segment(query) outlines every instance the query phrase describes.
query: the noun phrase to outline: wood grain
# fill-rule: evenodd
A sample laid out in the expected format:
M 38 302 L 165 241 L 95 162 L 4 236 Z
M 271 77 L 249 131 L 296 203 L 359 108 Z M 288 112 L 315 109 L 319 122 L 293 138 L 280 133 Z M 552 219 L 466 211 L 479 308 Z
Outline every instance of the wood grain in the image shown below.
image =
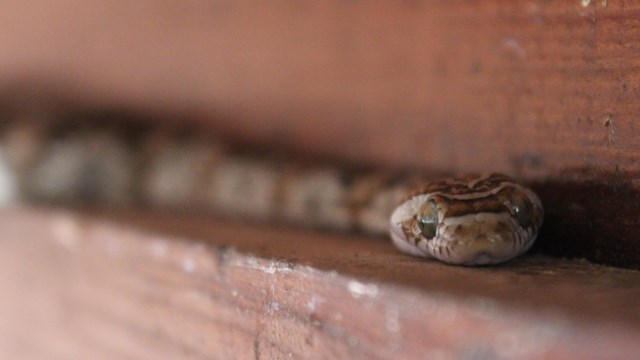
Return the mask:
M 101 104 L 120 104 L 153 110 L 186 112 L 211 122 L 218 129 L 266 142 L 283 142 L 297 149 L 387 166 L 474 171 L 503 171 L 524 176 L 557 176 L 566 169 L 596 168 L 611 171 L 637 170 L 639 151 L 634 125 L 637 112 L 640 17 L 640 6 L 634 1 L 547 2 L 543 1 L 403 1 L 399 2 L 307 1 L 274 1 L 266 3 L 183 1 L 139 1 L 134 4 L 90 3 L 67 0 L 52 6 L 35 1 L 4 1 L 0 10 L 0 21 L 5 51 L 0 57 L 0 79 L 35 78 L 84 100 Z
M 310 158 L 340 159 L 346 163 L 416 171 L 457 172 L 498 171 L 538 183 L 553 220 L 541 240 L 552 246 L 550 252 L 567 256 L 584 256 L 597 261 L 638 268 L 640 261 L 638 182 L 640 151 L 637 122 L 640 90 L 640 5 L 634 1 L 409 1 L 272 1 L 263 3 L 156 0 L 143 0 L 132 3 L 93 3 L 65 0 L 52 5 L 39 0 L 7 1 L 0 4 L 0 45 L 0 87 L 13 94 L 14 86 L 33 87 L 84 106 L 119 107 L 175 122 L 190 120 L 207 124 L 212 132 L 262 146 L 279 146 Z M 619 188 L 624 189 L 625 199 L 613 196 Z
M 0 91 L 21 100 L 25 90 L 70 101 L 79 107 L 104 108 L 151 115 L 154 121 L 201 121 L 212 132 L 262 146 L 280 146 L 296 154 L 382 168 L 440 172 L 501 171 L 533 183 L 545 203 L 548 217 L 539 241 L 539 249 L 559 256 L 578 256 L 629 267 L 640 267 L 638 164 L 640 149 L 636 116 L 640 111 L 640 4 L 634 1 L 438 1 L 291 1 L 247 2 L 155 0 L 116 2 L 9 0 L 0 3 Z M 535 254 L 501 268 L 461 269 L 401 256 L 386 242 L 216 221 L 126 214 L 90 219 L 74 215 L 22 210 L 0 214 L 0 355 L 4 358 L 286 358 L 462 358 L 633 358 L 640 352 L 639 273 L 574 260 L 558 260 Z
M 640 272 L 617 269 L 576 261 L 561 261 L 541 256 L 530 256 L 498 268 L 460 268 L 406 256 L 394 251 L 389 243 L 354 237 L 320 235 L 303 231 L 172 215 L 110 214 L 89 217 L 66 212 L 27 210 L 1 213 L 0 287 L 4 295 L 0 299 L 0 355 L 7 358 L 306 358 L 394 358 L 421 359 L 426 357 L 583 358 L 632 358 L 639 352 L 640 320 L 637 310 L 640 293 Z

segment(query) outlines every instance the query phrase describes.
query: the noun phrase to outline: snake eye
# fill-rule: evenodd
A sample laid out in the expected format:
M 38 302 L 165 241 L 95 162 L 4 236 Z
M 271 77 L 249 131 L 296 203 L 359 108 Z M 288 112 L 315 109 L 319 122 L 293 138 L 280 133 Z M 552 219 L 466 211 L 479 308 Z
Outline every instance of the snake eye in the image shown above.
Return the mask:
M 437 227 L 438 221 L 438 213 L 435 202 L 431 200 L 426 203 L 418 216 L 417 220 L 418 226 L 421 232 L 422 236 L 428 239 L 432 239 L 436 234 Z
M 524 194 L 518 193 L 513 195 L 511 206 L 512 206 L 512 212 L 516 217 L 520 225 L 524 227 L 528 227 L 532 220 L 532 215 L 533 211 L 532 206 L 528 198 Z

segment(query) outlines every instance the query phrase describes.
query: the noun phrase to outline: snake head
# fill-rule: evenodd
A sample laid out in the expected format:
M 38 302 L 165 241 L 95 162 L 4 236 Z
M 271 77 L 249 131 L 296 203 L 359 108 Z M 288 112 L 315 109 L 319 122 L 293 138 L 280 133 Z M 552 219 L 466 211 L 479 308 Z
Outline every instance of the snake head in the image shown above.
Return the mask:
M 441 182 L 409 197 L 394 210 L 391 216 L 390 232 L 393 243 L 402 251 L 413 255 L 437 259 L 450 264 L 467 265 L 485 265 L 505 262 L 527 251 L 533 244 L 543 220 L 543 209 L 539 198 L 530 190 L 514 182 L 504 175 L 492 175 Z

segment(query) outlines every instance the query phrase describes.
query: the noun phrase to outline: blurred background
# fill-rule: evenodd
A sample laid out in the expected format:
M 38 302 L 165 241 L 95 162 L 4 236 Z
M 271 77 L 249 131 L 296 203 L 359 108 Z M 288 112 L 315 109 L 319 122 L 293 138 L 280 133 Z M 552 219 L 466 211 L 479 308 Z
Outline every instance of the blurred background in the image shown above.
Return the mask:
M 612 18 L 621 17 L 619 24 L 635 21 L 619 5 L 596 2 L 553 4 L 544 1 L 488 2 L 405 1 L 401 2 L 311 1 L 240 2 L 222 1 L 138 1 L 131 3 L 64 1 L 6 1 L 0 4 L 0 88 L 14 96 L 25 89 L 86 106 L 117 107 L 173 122 L 194 121 L 209 123 L 212 131 L 260 143 L 283 145 L 298 152 L 384 167 L 454 171 L 500 171 L 528 179 L 558 176 L 559 172 L 577 168 L 632 169 L 636 155 L 622 150 L 637 146 L 623 129 L 638 106 L 631 104 L 638 83 L 625 65 L 635 61 L 634 53 L 617 51 L 636 41 L 630 33 L 610 45 L 604 46 L 617 27 Z M 616 120 L 610 128 L 603 124 L 610 115 Z

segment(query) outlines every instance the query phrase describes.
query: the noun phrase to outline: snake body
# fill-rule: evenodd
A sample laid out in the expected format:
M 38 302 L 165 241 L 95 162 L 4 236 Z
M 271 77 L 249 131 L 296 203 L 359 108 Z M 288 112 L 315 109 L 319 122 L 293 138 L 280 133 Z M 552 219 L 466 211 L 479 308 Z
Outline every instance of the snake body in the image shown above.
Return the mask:
M 425 181 L 418 177 L 390 176 L 373 172 L 358 172 L 324 166 L 316 167 L 290 163 L 274 158 L 248 155 L 231 150 L 221 142 L 202 133 L 178 131 L 150 127 L 136 132 L 121 126 L 95 126 L 17 121 L 4 124 L 0 146 L 0 188 L 0 193 L 15 195 L 3 197 L 29 202 L 42 201 L 55 204 L 102 203 L 120 206 L 136 206 L 199 211 L 212 211 L 224 215 L 268 221 L 277 221 L 336 230 L 358 230 L 377 235 L 391 234 L 392 242 L 404 253 L 437 259 L 451 264 L 478 265 L 501 263 L 523 253 L 533 244 L 543 217 L 542 204 L 533 192 L 503 175 L 488 175 L 440 181 Z M 13 183 L 13 191 L 5 191 Z

